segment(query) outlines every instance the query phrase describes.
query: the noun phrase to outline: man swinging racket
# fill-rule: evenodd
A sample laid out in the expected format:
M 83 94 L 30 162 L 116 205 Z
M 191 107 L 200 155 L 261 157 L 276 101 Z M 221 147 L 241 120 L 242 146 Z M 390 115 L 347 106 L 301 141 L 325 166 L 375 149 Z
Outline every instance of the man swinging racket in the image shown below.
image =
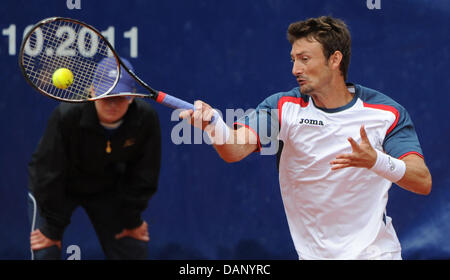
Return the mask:
M 261 149 L 260 142 L 266 142 L 269 134 L 273 141 L 283 141 L 279 165 L 279 181 L 290 232 L 300 259 L 401 259 L 401 247 L 390 218 L 386 214 L 388 191 L 393 182 L 406 190 L 425 195 L 430 194 L 432 182 L 430 173 L 424 161 L 420 144 L 411 119 L 403 107 L 384 94 L 357 84 L 346 83 L 351 51 L 351 38 L 348 28 L 341 20 L 330 17 L 321 17 L 293 23 L 288 28 L 288 39 L 291 44 L 292 72 L 300 87 L 270 96 L 257 106 L 256 110 L 242 118 L 230 129 L 220 117 L 210 125 L 209 121 L 213 115 L 218 116 L 209 105 L 201 101 L 195 101 L 195 110 L 186 110 L 180 113 L 180 117 L 207 131 L 219 155 L 227 162 L 236 162 Z M 279 130 L 263 133 L 264 127 L 275 127 L 274 122 L 279 123 Z M 261 120 L 272 121 L 265 126 L 261 124 Z

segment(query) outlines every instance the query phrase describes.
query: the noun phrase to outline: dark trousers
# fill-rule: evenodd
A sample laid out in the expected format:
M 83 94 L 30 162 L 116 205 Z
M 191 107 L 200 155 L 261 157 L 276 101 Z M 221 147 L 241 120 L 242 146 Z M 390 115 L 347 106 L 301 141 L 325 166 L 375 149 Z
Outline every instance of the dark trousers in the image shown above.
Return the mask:
M 119 211 L 117 200 L 112 192 L 106 194 L 98 195 L 87 198 L 71 198 L 65 200 L 66 212 L 69 218 L 75 209 L 79 206 L 83 207 L 87 214 L 95 230 L 106 258 L 107 259 L 148 259 L 148 242 L 137 240 L 130 237 L 126 237 L 116 240 L 115 235 L 123 230 L 117 223 L 118 211 Z M 32 193 L 28 194 L 29 215 L 31 226 L 31 231 L 44 227 L 46 223 L 45 218 L 40 215 L 39 206 L 36 202 Z M 61 250 L 56 246 L 32 251 L 32 259 L 38 260 L 61 259 Z

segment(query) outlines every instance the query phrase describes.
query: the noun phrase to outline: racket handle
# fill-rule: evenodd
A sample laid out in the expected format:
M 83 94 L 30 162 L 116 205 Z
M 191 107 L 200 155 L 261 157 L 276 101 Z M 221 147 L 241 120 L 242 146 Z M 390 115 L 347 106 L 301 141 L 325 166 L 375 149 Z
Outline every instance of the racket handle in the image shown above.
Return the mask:
M 190 109 L 194 110 L 194 105 L 185 101 L 170 95 L 163 92 L 159 91 L 156 100 L 156 102 L 174 109 Z
M 190 109 L 194 110 L 194 105 L 185 101 L 165 93 L 161 91 L 159 91 L 156 99 L 156 102 L 174 109 L 185 109 L 189 110 Z M 215 113 L 211 119 L 210 123 L 215 123 L 215 122 L 217 118 L 217 112 L 215 112 Z

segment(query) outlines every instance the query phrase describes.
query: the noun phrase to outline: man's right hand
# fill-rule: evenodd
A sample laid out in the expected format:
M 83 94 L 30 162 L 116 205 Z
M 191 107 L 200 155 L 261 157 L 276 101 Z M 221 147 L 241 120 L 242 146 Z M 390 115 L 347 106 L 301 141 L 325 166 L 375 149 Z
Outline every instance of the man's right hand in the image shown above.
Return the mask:
M 227 162 L 233 162 L 240 161 L 251 153 L 258 149 L 258 136 L 246 126 L 243 126 L 235 130 L 228 127 L 219 116 L 217 116 L 221 121 L 217 118 L 214 125 L 209 125 L 215 111 L 211 106 L 204 102 L 197 100 L 194 104 L 194 109 L 182 111 L 179 116 L 182 119 L 186 119 L 194 126 L 206 131 L 213 143 L 217 143 L 219 145 L 214 145 L 215 149 L 223 160 Z M 219 126 L 218 130 L 219 134 L 216 134 L 216 127 Z
M 59 240 L 53 240 L 48 238 L 38 229 L 32 232 L 31 231 L 30 239 L 31 249 L 34 250 L 39 250 L 50 247 L 56 245 L 60 250 L 61 248 L 61 241 Z
M 193 126 L 200 128 L 204 131 L 205 128 L 210 122 L 214 114 L 214 111 L 212 107 L 208 104 L 202 101 L 198 100 L 194 102 L 194 110 L 191 109 L 180 112 L 179 116 L 181 119 L 185 119 L 189 121 Z

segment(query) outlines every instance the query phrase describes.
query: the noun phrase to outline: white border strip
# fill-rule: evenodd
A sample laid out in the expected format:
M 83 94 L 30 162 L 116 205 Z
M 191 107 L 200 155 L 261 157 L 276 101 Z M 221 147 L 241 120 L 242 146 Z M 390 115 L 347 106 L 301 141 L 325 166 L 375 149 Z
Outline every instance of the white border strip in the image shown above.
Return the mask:
M 32 200 L 33 204 L 33 213 L 32 222 L 31 231 L 32 233 L 35 229 L 36 218 L 37 212 L 37 205 L 36 201 L 34 197 L 31 193 L 28 193 L 29 198 Z M 31 260 L 34 260 L 34 255 L 33 251 L 30 245 L 31 256 Z

